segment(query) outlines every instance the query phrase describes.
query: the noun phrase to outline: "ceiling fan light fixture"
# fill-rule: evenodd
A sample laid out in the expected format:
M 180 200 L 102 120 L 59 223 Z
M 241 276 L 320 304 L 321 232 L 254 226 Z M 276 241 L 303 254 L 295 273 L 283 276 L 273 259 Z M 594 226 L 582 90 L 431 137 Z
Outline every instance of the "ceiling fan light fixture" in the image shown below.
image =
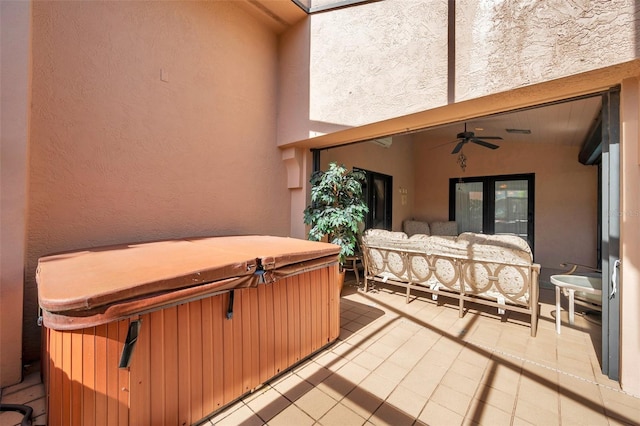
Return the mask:
M 509 128 L 505 129 L 507 133 L 518 134 L 531 134 L 531 130 L 529 129 L 518 129 Z
M 461 150 L 458 156 L 457 161 L 457 162 L 463 172 L 466 170 L 466 162 L 467 158 Z

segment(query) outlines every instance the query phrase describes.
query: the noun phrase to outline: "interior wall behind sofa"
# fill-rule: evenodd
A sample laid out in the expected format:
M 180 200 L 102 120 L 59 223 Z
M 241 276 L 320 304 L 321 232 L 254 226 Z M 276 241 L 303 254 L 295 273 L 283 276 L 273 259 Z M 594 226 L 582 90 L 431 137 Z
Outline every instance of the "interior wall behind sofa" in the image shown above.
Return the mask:
M 289 191 L 286 186 L 286 173 L 276 141 L 277 35 L 234 2 L 33 2 L 33 104 L 30 155 L 31 164 L 24 327 L 26 360 L 38 356 L 39 330 L 35 325 L 36 305 L 35 269 L 38 257 L 53 252 L 117 243 L 203 235 L 256 234 L 288 235 L 290 227 Z
M 416 218 L 432 221 L 448 219 L 449 205 L 449 178 L 535 173 L 535 245 L 534 260 L 545 267 L 558 269 L 561 262 L 572 262 L 594 266 L 596 262 L 597 220 L 597 166 L 583 166 L 577 160 L 580 147 L 540 143 L 510 144 L 506 141 L 495 151 L 468 143 L 463 149 L 467 159 L 466 171 L 462 172 L 456 161 L 457 156 L 450 153 L 453 146 L 447 145 L 435 148 L 427 142 L 414 143 L 415 201 L 413 213 Z

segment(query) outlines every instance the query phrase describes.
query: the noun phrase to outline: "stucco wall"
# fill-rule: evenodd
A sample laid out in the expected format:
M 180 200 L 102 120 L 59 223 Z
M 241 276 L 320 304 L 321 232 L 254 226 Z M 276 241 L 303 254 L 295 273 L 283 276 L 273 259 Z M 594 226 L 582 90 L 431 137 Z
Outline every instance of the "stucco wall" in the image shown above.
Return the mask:
M 290 227 L 289 194 L 281 154 L 276 145 L 277 36 L 232 2 L 34 2 L 33 7 L 33 111 L 31 149 L 31 182 L 24 325 L 27 357 L 38 357 L 39 331 L 35 326 L 36 298 L 34 275 L 37 259 L 47 253 L 115 243 L 194 235 L 259 234 L 288 235 Z
M 1 1 L 0 6 L 0 89 L 1 95 L 0 116 L 0 387 L 11 385 L 19 382 L 22 378 L 22 328 L 15 325 L 22 317 L 23 281 L 25 258 L 25 240 L 27 193 L 29 121 L 30 59 L 31 6 L 29 2 L 9 1 Z
M 305 19 L 286 32 L 281 37 L 279 63 L 279 99 L 278 108 L 282 111 L 278 116 L 278 142 L 295 139 L 301 135 L 305 138 L 313 136 L 310 132 L 314 127 L 310 122 L 309 113 L 309 20 Z
M 467 159 L 466 171 L 462 172 L 456 161 L 456 156 L 450 154 L 451 145 L 434 148 L 429 142 L 419 142 L 414 145 L 416 197 L 414 207 L 414 216 L 429 220 L 447 220 L 449 209 L 449 178 L 535 173 L 535 245 L 534 260 L 545 267 L 558 269 L 561 261 L 596 266 L 597 216 L 597 166 L 583 166 L 577 160 L 579 147 L 531 142 L 514 144 L 502 143 L 500 149 L 493 151 L 469 144 L 463 149 Z
M 313 15 L 310 20 L 310 120 L 334 126 L 355 126 L 434 107 L 447 102 L 447 26 L 447 1 L 388 0 L 336 10 L 329 13 Z
M 280 144 L 310 138 L 309 131 L 320 129 L 315 136 L 448 105 L 450 96 L 458 102 L 503 92 L 631 61 L 638 57 L 638 43 L 640 35 L 636 33 L 636 22 L 640 17 L 633 0 L 587 0 L 579 2 L 526 0 L 517 2 L 466 0 L 456 2 L 454 71 L 448 69 L 448 0 L 385 0 L 314 15 L 309 18 L 309 96 L 283 106 L 281 115 L 287 116 L 302 111 L 309 111 L 308 129 L 301 129 L 292 123 L 282 123 Z M 454 88 L 452 93 L 447 89 L 450 82 Z
M 620 310 L 621 314 L 620 329 L 621 385 L 626 392 L 640 397 L 640 371 L 637 367 L 640 363 L 640 334 L 637 329 L 640 322 L 640 285 L 640 238 L 638 238 L 640 227 L 640 194 L 637 187 L 640 177 L 640 84 L 638 78 L 623 80 L 621 95 L 621 134 L 622 138 L 621 149 L 621 185 L 620 192 L 622 203 L 619 214 L 621 231 L 620 260 L 620 295 L 622 295 Z
M 640 35 L 636 33 L 638 14 L 636 2 L 632 0 L 588 0 L 576 2 L 561 0 L 528 0 L 515 2 L 507 2 L 500 0 L 461 0 L 456 2 L 456 101 L 474 98 L 523 86 L 551 80 L 628 61 L 638 57 L 637 45 Z

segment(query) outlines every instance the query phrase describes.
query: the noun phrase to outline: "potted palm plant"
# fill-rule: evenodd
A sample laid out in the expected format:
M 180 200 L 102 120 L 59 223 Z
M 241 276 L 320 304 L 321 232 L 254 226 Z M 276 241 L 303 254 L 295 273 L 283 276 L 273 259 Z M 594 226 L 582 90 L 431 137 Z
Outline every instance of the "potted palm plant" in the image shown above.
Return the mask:
M 304 211 L 304 223 L 311 226 L 307 239 L 314 241 L 319 241 L 324 239 L 341 247 L 339 258 L 343 278 L 344 276 L 343 265 L 347 257 L 355 254 L 357 247 L 360 224 L 364 221 L 368 208 L 363 199 L 362 186 L 365 180 L 365 172 L 354 170 L 348 171 L 345 166 L 334 163 L 330 163 L 327 171 L 315 171 L 311 177 L 311 201 Z

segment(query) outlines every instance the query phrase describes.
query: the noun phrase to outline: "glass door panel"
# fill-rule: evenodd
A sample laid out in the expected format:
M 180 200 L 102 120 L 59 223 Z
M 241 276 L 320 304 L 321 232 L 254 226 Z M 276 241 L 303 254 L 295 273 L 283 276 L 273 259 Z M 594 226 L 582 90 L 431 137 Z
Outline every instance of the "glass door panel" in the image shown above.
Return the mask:
M 495 234 L 516 234 L 531 243 L 528 232 L 529 226 L 529 195 L 528 180 L 496 180 L 494 189 L 495 193 L 495 203 L 494 230 Z
M 483 233 L 483 182 L 458 182 L 455 186 L 455 220 L 457 223 L 459 233 L 466 232 L 470 232 Z

